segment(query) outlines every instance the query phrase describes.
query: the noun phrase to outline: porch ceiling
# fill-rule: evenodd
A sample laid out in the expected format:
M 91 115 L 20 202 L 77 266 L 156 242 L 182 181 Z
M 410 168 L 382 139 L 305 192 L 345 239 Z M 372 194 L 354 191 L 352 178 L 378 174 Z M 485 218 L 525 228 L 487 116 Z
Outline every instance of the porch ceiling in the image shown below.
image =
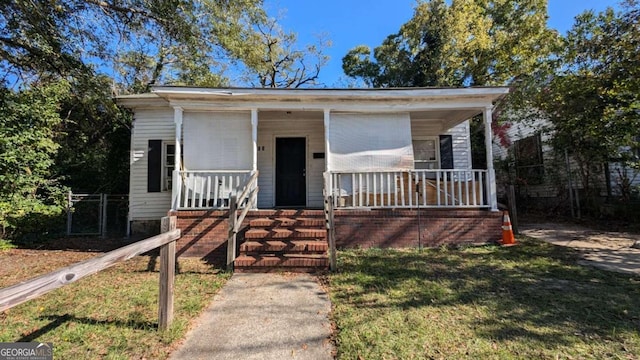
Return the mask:
M 481 110 L 477 109 L 447 109 L 445 110 L 411 111 L 410 116 L 412 120 L 417 121 L 435 122 L 441 125 L 443 129 L 447 129 L 453 127 L 458 124 L 475 116 L 481 114 Z M 314 120 L 323 121 L 323 112 L 320 110 L 294 111 L 280 110 L 266 110 L 259 112 L 259 119 L 264 121 L 275 120 L 290 119 L 294 121 Z
M 441 123 L 443 129 L 451 128 L 473 117 L 482 113 L 482 109 L 448 109 L 446 110 L 416 111 L 410 113 L 412 120 L 421 120 Z

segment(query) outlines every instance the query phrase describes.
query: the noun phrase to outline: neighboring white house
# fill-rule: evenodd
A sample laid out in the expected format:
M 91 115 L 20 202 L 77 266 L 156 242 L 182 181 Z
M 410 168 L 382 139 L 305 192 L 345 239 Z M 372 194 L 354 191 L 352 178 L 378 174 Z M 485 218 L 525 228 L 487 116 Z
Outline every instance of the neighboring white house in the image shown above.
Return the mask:
M 347 208 L 397 208 L 417 206 L 452 208 L 497 208 L 491 141 L 485 142 L 489 169 L 472 169 L 468 119 L 481 113 L 485 117 L 485 133 L 491 133 L 492 104 L 508 92 L 508 88 L 498 87 L 471 88 L 352 89 L 222 89 L 161 86 L 146 94 L 122 96 L 117 99 L 119 104 L 134 111 L 134 120 L 131 141 L 131 164 L 129 221 L 157 220 L 172 210 L 228 207 L 229 192 L 240 191 L 253 171 L 259 170 L 257 208 L 323 208 L 323 192 L 336 195 L 335 206 Z
M 567 176 L 570 170 L 573 175 L 571 181 L 573 189 L 582 189 L 582 185 L 577 175 L 576 163 L 569 157 L 564 159 L 561 152 L 555 160 L 549 143 L 553 135 L 552 125 L 547 119 L 539 118 L 534 120 L 511 122 L 510 128 L 506 130 L 506 136 L 511 144 L 508 148 L 494 141 L 493 152 L 496 160 L 508 161 L 512 174 L 516 176 L 516 181 L 524 195 L 533 198 L 555 198 L 568 189 L 569 180 Z M 631 186 L 640 186 L 640 175 L 630 169 L 626 169 L 618 162 L 610 162 L 606 164 L 594 163 L 592 170 L 603 186 L 601 196 L 611 195 L 616 196 L 620 195 L 619 187 L 620 175 L 625 173 L 632 182 Z M 498 192 L 502 193 L 503 189 L 498 181 Z

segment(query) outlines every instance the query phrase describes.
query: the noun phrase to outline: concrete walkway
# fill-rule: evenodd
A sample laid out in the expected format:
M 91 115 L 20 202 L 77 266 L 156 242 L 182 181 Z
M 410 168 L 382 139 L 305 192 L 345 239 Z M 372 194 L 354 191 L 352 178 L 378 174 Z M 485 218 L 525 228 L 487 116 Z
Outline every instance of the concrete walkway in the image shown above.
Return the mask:
M 209 307 L 200 317 L 192 330 L 188 332 L 185 342 L 169 357 L 174 360 L 196 359 L 332 359 L 333 346 L 330 340 L 331 328 L 329 319 L 330 305 L 329 298 L 316 281 L 315 277 L 305 274 L 234 274 L 217 295 Z
M 640 250 L 631 247 L 640 240 L 640 235 L 621 232 L 616 232 L 593 230 L 582 226 L 571 224 L 547 223 L 522 224 L 519 231 L 524 235 L 546 241 L 557 245 L 571 247 L 581 252 L 582 259 L 579 263 L 611 271 L 640 275 Z

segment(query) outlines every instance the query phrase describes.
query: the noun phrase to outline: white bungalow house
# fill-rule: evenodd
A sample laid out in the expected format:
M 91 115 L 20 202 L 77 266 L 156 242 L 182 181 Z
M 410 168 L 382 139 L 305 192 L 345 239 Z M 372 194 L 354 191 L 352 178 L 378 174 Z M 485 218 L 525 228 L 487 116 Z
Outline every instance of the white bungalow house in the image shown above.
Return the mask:
M 254 89 L 157 86 L 148 94 L 122 96 L 117 99 L 119 104 L 133 110 L 129 219 L 135 232 L 142 223 L 158 220 L 169 212 L 177 215 L 184 236 L 178 244 L 181 254 L 221 258 L 227 241 L 229 210 L 232 197 L 240 195 L 238 207 L 249 208 L 247 219 L 239 228 L 244 241 L 236 264 L 274 264 L 299 267 L 314 263 L 300 260 L 303 248 L 309 250 L 311 240 L 324 241 L 324 208 L 330 207 L 334 214 L 336 239 L 338 246 L 417 246 L 456 242 L 484 242 L 499 238 L 500 218 L 497 207 L 491 140 L 492 103 L 508 93 L 508 87 L 459 88 L 339 89 Z M 484 116 L 488 169 L 472 169 L 468 119 L 479 114 Z M 294 250 L 296 261 L 287 256 L 285 249 Z M 258 251 L 273 249 L 272 259 Z M 286 234 L 293 238 L 290 243 L 282 244 Z

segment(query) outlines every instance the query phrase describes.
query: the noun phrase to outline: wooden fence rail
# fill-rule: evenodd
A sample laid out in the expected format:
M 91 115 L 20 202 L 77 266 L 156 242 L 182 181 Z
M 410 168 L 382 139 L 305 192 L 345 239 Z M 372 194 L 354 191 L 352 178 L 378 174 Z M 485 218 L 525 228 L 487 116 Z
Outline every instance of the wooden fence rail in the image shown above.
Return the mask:
M 181 237 L 180 230 L 175 228 L 175 217 L 164 217 L 163 222 L 163 233 L 159 235 L 140 241 L 106 253 L 100 256 L 57 270 L 0 290 L 0 312 L 11 308 L 27 301 L 38 297 L 63 286 L 68 285 L 82 278 L 93 274 L 119 263 L 156 248 L 160 247 L 160 280 L 159 313 L 159 329 L 164 330 L 170 326 L 173 316 L 173 287 L 175 272 L 175 241 Z

